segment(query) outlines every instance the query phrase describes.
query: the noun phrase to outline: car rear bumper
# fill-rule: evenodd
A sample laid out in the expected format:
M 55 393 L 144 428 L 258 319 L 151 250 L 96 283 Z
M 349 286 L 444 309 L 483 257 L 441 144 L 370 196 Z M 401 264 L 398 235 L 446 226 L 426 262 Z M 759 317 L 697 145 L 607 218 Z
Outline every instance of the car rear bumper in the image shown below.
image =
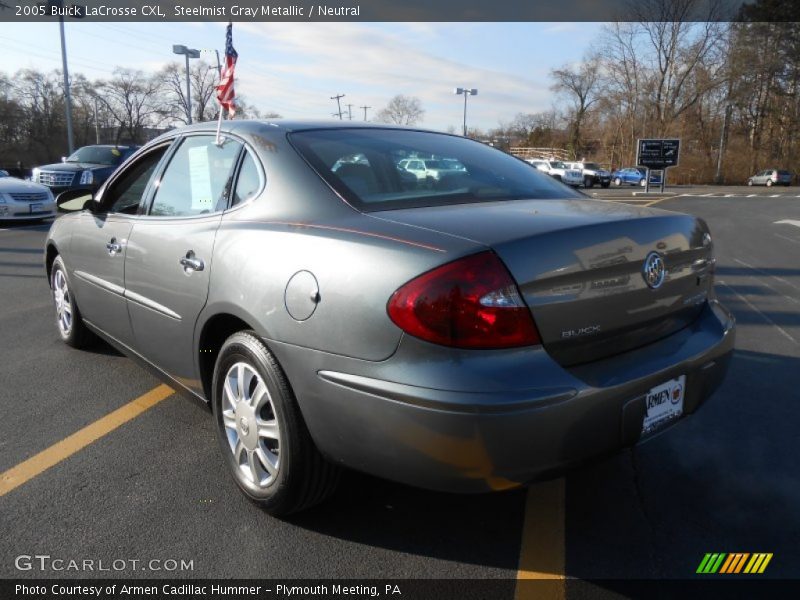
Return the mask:
M 644 348 L 571 369 L 558 366 L 542 349 L 522 349 L 497 353 L 457 352 L 443 359 L 440 349 L 406 336 L 393 357 L 380 363 L 347 359 L 268 341 L 286 369 L 310 431 L 320 450 L 332 461 L 385 478 L 440 491 L 477 492 L 511 488 L 639 442 L 645 413 L 644 396 L 650 388 L 685 374 L 684 418 L 702 405 L 722 381 L 732 352 L 735 334 L 733 317 L 714 300 L 690 327 Z

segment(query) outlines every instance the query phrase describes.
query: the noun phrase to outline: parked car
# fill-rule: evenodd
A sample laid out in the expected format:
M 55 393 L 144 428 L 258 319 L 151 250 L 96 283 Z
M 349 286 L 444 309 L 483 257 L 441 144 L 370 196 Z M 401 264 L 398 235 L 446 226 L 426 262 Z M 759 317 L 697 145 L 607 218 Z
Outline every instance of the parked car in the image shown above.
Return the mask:
M 768 169 L 759 172 L 749 178 L 747 183 L 749 186 L 758 185 L 765 185 L 769 187 L 773 185 L 783 185 L 787 186 L 791 185 L 793 176 L 790 171 L 777 169 Z
M 590 162 L 574 162 L 570 163 L 565 163 L 571 168 L 581 171 L 583 178 L 583 186 L 589 189 L 595 185 L 599 185 L 604 188 L 609 188 L 611 181 L 611 173 L 596 163 Z
M 451 159 L 447 162 L 442 159 L 430 159 L 410 158 L 399 161 L 398 165 L 400 168 L 413 174 L 420 180 L 438 181 L 445 174 L 464 170 L 463 165 L 459 166 L 458 162 Z
M 734 320 L 715 298 L 713 244 L 705 221 L 689 215 L 591 200 L 499 150 L 460 136 L 368 124 L 289 121 L 222 121 L 222 144 L 216 144 L 215 123 L 203 123 L 167 133 L 143 147 L 76 211 L 57 218 L 47 237 L 45 265 L 52 290 L 58 335 L 69 345 L 83 347 L 94 333 L 157 369 L 171 385 L 210 403 L 220 448 L 232 478 L 246 495 L 277 515 L 316 504 L 333 491 L 340 466 L 427 488 L 463 492 L 481 492 L 513 487 L 636 443 L 694 412 L 721 383 L 734 345 Z M 394 158 L 405 151 L 451 157 L 465 166 L 447 189 L 405 188 Z M 368 160 L 345 174 L 333 165 L 358 152 Z M 63 206 L 80 202 L 81 191 L 65 192 Z
M 33 169 L 31 180 L 36 183 L 48 186 L 55 196 L 69 189 L 86 189 L 92 191 L 96 190 L 126 158 L 132 154 L 139 146 L 90 145 L 80 148 L 68 157 L 63 158 L 61 163 L 56 163 L 39 166 Z
M 583 175 L 582 171 L 572 168 L 567 164 L 560 161 L 541 159 L 528 159 L 527 162 L 539 170 L 546 172 L 552 177 L 568 185 L 575 187 L 582 185 L 583 181 Z
M 47 187 L 13 177 L 5 176 L 0 178 L 0 220 L 40 220 L 55 216 L 56 212 L 55 202 L 52 193 Z
M 611 175 L 611 180 L 615 186 L 628 185 L 638 185 L 642 187 L 646 186 L 647 169 L 640 167 L 630 167 L 613 171 Z M 661 183 L 661 173 L 651 172 L 649 177 L 651 185 L 657 185 Z

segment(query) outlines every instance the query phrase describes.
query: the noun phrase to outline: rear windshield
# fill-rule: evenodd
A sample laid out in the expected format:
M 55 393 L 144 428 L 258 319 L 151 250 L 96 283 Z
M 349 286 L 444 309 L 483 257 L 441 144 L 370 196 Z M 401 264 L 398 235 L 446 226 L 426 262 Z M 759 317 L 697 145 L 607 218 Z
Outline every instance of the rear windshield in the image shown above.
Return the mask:
M 426 132 L 386 129 L 344 129 L 307 130 L 290 134 L 290 139 L 298 150 L 331 186 L 351 204 L 364 211 L 373 211 L 422 206 L 437 206 L 499 200 L 581 198 L 581 194 L 567 187 L 523 161 L 479 142 L 456 136 Z M 421 170 L 417 164 L 422 162 L 435 172 Z
M 789 171 L 783 170 L 779 170 L 778 173 L 779 175 L 784 176 L 791 176 L 791 174 Z

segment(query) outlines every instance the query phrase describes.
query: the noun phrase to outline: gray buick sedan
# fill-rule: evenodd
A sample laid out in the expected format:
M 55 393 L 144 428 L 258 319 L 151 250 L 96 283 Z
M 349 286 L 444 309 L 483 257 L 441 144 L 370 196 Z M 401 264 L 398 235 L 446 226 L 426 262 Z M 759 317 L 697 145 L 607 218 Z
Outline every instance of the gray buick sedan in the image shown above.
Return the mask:
M 479 492 L 515 487 L 644 440 L 695 411 L 714 392 L 724 376 L 734 344 L 734 320 L 715 298 L 713 242 L 705 222 L 689 215 L 591 200 L 502 151 L 458 136 L 418 130 L 346 123 L 229 121 L 217 140 L 212 122 L 168 133 L 135 152 L 91 198 L 67 191 L 58 201 L 74 211 L 55 221 L 46 241 L 46 268 L 55 303 L 57 331 L 65 343 L 81 348 L 96 335 L 154 368 L 173 386 L 210 403 L 223 456 L 240 490 L 273 514 L 285 514 L 314 505 L 333 492 L 341 466 L 440 491 Z M 413 159 L 447 161 L 464 167 L 422 180 L 404 168 Z

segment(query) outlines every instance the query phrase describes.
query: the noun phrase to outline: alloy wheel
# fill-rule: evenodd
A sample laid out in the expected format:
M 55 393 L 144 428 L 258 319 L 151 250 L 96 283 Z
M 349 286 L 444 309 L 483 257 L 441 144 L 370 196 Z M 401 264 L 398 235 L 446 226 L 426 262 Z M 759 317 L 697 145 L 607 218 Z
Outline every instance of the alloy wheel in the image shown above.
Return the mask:
M 61 269 L 57 269 L 54 274 L 53 279 L 53 293 L 56 311 L 58 327 L 65 338 L 70 334 L 72 327 L 73 310 L 72 299 L 65 275 Z
M 226 373 L 223 387 L 222 410 L 222 418 L 229 447 L 244 480 L 259 488 L 265 488 L 273 482 L 280 467 L 280 430 L 272 398 L 263 380 L 253 367 L 244 362 L 236 362 Z

